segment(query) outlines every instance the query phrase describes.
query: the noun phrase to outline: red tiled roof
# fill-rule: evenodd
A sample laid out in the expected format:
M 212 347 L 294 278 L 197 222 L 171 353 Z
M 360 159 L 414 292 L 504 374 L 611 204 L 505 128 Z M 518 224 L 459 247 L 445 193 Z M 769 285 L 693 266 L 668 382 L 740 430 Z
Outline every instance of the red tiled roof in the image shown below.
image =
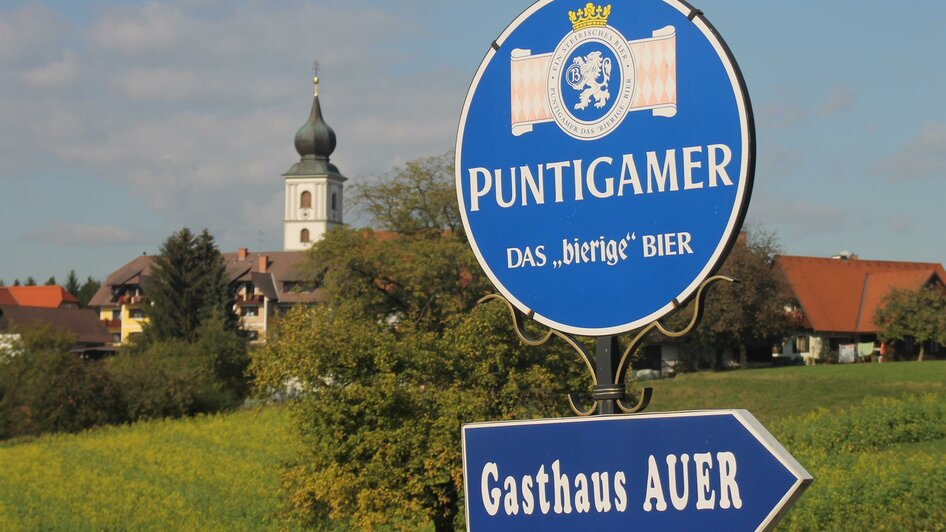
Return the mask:
M 873 320 L 874 313 L 882 305 L 884 297 L 893 289 L 917 289 L 937 278 L 946 285 L 946 271 L 941 264 L 850 259 L 835 259 L 793 256 L 779 256 L 776 263 L 783 271 L 804 313 L 804 325 L 820 332 L 875 333 L 881 330 Z
M 73 308 L 78 307 L 78 300 L 63 288 L 57 285 L 47 286 L 25 286 L 5 287 L 3 290 L 10 298 L 0 295 L 0 304 L 13 304 L 28 307 L 59 308 Z M 8 298 L 13 299 L 11 303 Z
M 0 287 L 0 305 L 17 305 L 17 303 L 13 296 L 10 293 L 7 287 Z

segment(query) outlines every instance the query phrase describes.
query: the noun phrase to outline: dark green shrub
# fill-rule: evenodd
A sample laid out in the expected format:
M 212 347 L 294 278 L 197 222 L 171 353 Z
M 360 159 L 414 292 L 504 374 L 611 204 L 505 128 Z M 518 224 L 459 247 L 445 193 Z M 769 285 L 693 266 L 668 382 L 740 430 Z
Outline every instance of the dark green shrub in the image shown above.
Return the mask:
M 0 364 L 0 438 L 5 438 L 49 432 L 75 432 L 98 425 L 126 421 L 122 394 L 101 362 L 82 359 L 73 353 L 44 350 L 36 352 L 22 351 Z
M 124 393 L 127 417 L 131 419 L 177 417 L 195 413 L 199 410 L 196 399 L 207 380 L 207 372 L 193 354 L 191 345 L 185 342 L 164 342 L 152 345 L 140 352 L 131 351 L 120 353 L 107 361 L 108 371 Z

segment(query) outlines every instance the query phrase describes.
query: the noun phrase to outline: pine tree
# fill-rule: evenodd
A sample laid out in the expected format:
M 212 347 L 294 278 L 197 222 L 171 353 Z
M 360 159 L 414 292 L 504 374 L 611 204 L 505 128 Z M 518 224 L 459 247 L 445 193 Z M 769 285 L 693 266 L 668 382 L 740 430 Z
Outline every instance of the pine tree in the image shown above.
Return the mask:
M 75 294 L 81 308 L 86 308 L 89 302 L 101 286 L 101 283 L 97 280 L 90 276 L 89 276 L 79 289 L 77 294 Z
M 37 284 L 35 280 L 32 276 L 28 276 L 28 277 L 25 284 L 27 286 L 36 286 L 36 284 Z
M 57 284 L 55 277 L 56 276 L 52 276 L 43 284 L 46 286 L 53 286 Z
M 17 287 L 17 286 L 21 286 L 21 283 L 19 279 L 17 278 L 15 278 L 15 279 L 12 286 Z
M 228 327 L 235 328 L 236 322 L 232 311 L 233 297 L 229 284 L 224 261 L 212 237 L 206 230 L 196 237 L 187 227 L 169 236 L 163 244 L 152 269 L 152 286 L 147 290 L 151 305 L 145 308 L 150 323 L 146 327 L 147 340 L 160 341 L 174 339 L 194 341 L 200 324 L 216 310 L 220 310 L 228 319 Z
M 78 299 L 79 292 L 80 288 L 80 284 L 77 276 L 74 270 L 70 270 L 64 287 L 65 290 Z

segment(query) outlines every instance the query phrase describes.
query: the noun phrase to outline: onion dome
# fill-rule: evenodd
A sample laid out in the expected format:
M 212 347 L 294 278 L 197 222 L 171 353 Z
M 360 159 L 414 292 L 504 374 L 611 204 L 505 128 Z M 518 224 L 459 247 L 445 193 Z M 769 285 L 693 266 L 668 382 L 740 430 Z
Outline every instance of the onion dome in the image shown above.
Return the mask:
M 336 146 L 336 138 L 335 133 L 332 129 L 323 119 L 318 91 L 319 77 L 315 76 L 313 80 L 315 86 L 313 100 L 309 118 L 296 132 L 294 141 L 295 147 L 301 158 L 285 175 L 311 175 L 331 173 L 339 174 L 338 169 L 328 161 Z

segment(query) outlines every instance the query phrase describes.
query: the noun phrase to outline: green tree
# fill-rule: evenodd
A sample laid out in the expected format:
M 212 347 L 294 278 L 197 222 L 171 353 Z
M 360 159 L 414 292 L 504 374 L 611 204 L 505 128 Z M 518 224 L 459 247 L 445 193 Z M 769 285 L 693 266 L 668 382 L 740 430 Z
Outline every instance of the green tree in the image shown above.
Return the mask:
M 74 270 L 70 270 L 65 284 L 64 289 L 69 293 L 78 299 L 79 293 L 81 286 L 78 278 Z
M 44 284 L 46 286 L 52 286 L 57 284 L 57 282 L 55 278 L 55 276 L 50 276 Z
M 311 281 L 322 286 L 328 301 L 315 308 L 296 307 L 272 328 L 265 345 L 253 352 L 251 367 L 258 390 L 267 395 L 283 390 L 288 382 L 303 394 L 295 405 L 297 423 L 308 450 L 283 476 L 293 506 L 314 522 L 329 516 L 368 530 L 384 525 L 414 529 L 429 521 L 437 531 L 455 529 L 462 514 L 461 422 L 563 415 L 567 409 L 566 393 L 588 388 L 589 382 L 577 354 L 562 344 L 528 347 L 517 341 L 507 309 L 500 304 L 476 305 L 478 299 L 492 290 L 454 221 L 458 219 L 451 169 L 443 157 L 420 159 L 395 170 L 386 181 L 362 187 L 356 196 L 378 226 L 395 234 L 343 228 L 331 231 L 309 251 Z
M 147 294 L 152 304 L 145 307 L 149 321 L 145 328 L 145 336 L 150 342 L 174 339 L 195 341 L 201 322 L 217 310 L 229 316 L 228 323 L 231 328 L 235 328 L 235 319 L 232 315 L 233 293 L 229 284 L 224 261 L 211 235 L 205 230 L 199 235 L 195 235 L 186 227 L 170 236 L 163 244 L 152 269 L 152 283 Z
M 80 307 L 84 308 L 87 307 L 92 298 L 101 287 L 101 283 L 97 280 L 90 276 L 88 276 L 85 282 L 80 287 L 76 296 L 79 302 Z
M 894 290 L 885 296 L 883 304 L 875 313 L 874 321 L 883 327 L 882 337 L 892 340 L 903 340 L 911 337 L 920 344 L 918 360 L 923 362 L 925 355 L 925 342 L 933 341 L 946 346 L 946 289 L 941 285 L 930 285 L 916 290 Z
M 25 283 L 25 286 L 36 286 L 36 284 L 37 284 L 35 280 L 32 276 L 28 276 L 28 277 Z
M 690 353 L 708 352 L 715 353 L 715 360 L 710 361 L 717 369 L 721 362 L 722 349 L 736 348 L 741 366 L 747 367 L 749 349 L 755 347 L 770 347 L 786 336 L 794 324 L 785 309 L 791 300 L 791 293 L 784 275 L 773 265 L 780 248 L 773 233 L 751 228 L 737 240 L 718 272 L 737 279 L 739 283 L 717 283 L 708 289 L 701 321 L 691 334 L 681 340 L 681 347 Z M 678 328 L 691 318 L 692 301 L 673 317 L 673 322 Z
M 379 229 L 394 231 L 403 235 L 445 230 L 465 239 L 454 187 L 454 163 L 452 151 L 436 156 L 422 157 L 392 169 L 381 181 L 353 188 L 353 203 L 370 216 L 374 226 Z
M 84 359 L 69 351 L 75 340 L 75 336 L 42 324 L 15 324 L 14 331 L 20 336 L 7 354 L 0 357 L 0 439 L 46 432 L 73 432 L 103 424 L 124 421 L 124 408 L 121 394 L 101 362 Z
M 17 278 L 15 278 L 15 279 L 12 286 L 16 287 L 17 286 L 21 286 L 21 283 L 19 279 Z

